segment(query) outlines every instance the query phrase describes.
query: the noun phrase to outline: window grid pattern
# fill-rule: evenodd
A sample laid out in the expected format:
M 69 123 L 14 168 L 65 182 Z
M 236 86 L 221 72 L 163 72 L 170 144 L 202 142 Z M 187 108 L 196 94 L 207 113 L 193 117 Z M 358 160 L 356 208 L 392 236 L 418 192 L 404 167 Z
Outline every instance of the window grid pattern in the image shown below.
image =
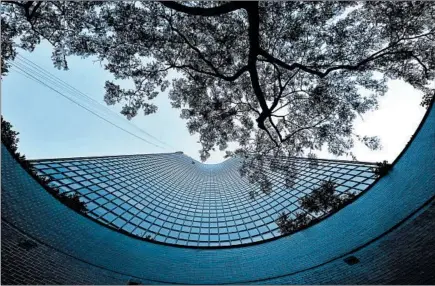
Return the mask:
M 59 188 L 60 192 L 80 194 L 89 211 L 87 215 L 105 224 L 140 237 L 150 236 L 157 241 L 176 245 L 205 247 L 241 245 L 270 239 L 281 235 L 275 221 L 279 214 L 285 211 L 293 214 L 300 211 L 299 199 L 308 194 L 324 180 L 332 179 L 338 186 L 336 191 L 341 194 L 351 193 L 356 195 L 368 188 L 376 180 L 372 170 L 373 164 L 365 164 L 352 162 L 317 160 L 317 167 L 311 167 L 309 160 L 300 158 L 290 159 L 298 172 L 292 189 L 285 187 L 284 178 L 268 169 L 263 171 L 274 178 L 271 194 L 261 194 L 253 198 L 249 195 L 252 191 L 260 193 L 258 188 L 239 175 L 240 160 L 233 158 L 219 164 L 202 164 L 180 153 L 108 157 L 43 160 L 31 162 L 39 174 L 52 178 L 51 186 Z

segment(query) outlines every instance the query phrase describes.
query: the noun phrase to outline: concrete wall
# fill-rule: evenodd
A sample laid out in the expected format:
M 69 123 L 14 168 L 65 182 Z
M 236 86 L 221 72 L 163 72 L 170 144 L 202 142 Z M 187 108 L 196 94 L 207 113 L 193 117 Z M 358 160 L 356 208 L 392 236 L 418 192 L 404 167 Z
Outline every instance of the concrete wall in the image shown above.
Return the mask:
M 250 246 L 225 249 L 193 249 L 160 245 L 135 239 L 109 229 L 78 214 L 61 204 L 49 194 L 18 165 L 2 145 L 2 284 L 34 283 L 79 284 L 126 284 L 131 277 L 145 284 L 157 283 L 186 284 L 217 284 L 266 283 L 307 284 L 400 283 L 404 284 L 421 283 L 435 283 L 435 276 L 430 270 L 435 268 L 435 239 L 433 233 L 435 226 L 435 110 L 433 106 L 413 141 L 395 164 L 391 172 L 357 200 L 329 218 L 307 229 L 290 236 L 273 241 Z M 351 255 L 356 256 L 360 262 L 354 265 L 347 265 L 342 259 Z M 38 246 L 25 250 L 27 240 L 34 241 Z

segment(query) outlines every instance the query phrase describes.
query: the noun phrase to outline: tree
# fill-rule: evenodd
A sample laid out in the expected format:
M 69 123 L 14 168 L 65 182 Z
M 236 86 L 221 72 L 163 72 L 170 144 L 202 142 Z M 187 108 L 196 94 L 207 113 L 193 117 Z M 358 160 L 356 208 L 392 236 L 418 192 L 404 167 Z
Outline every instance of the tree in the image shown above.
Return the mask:
M 13 130 L 13 125 L 9 122 L 3 119 L 3 116 L 1 116 L 1 141 L 14 158 L 18 161 L 21 166 L 30 172 L 33 172 L 32 169 L 31 165 L 27 159 L 26 158 L 24 154 L 20 154 L 18 151 L 18 147 L 19 137 L 18 139 L 19 132 Z
M 51 186 L 52 179 L 51 177 L 38 174 L 37 172 L 30 162 L 26 159 L 25 155 L 22 155 L 17 151 L 18 147 L 19 137 L 18 139 L 19 132 L 12 130 L 13 127 L 11 123 L 3 119 L 3 116 L 1 116 L 1 141 L 18 163 L 36 180 L 50 193 L 55 197 L 61 202 L 71 208 L 79 212 L 83 213 L 87 212 L 87 207 L 85 203 L 80 200 L 81 195 L 77 193 L 60 193 L 58 188 L 52 185 Z
M 435 4 L 428 2 L 183 2 L 30 2 L 8 1 L 2 5 L 2 68 L 7 68 L 16 53 L 14 40 L 20 38 L 18 46 L 31 51 L 44 38 L 53 45 L 53 63 L 58 68 L 67 68 L 66 57 L 70 55 L 96 56 L 117 79 L 131 79 L 135 85 L 134 90 L 123 89 L 115 82 L 106 81 L 106 104 L 124 104 L 121 113 L 131 120 L 141 109 L 146 115 L 158 111 L 152 100 L 171 85 L 169 93 L 173 107 L 181 109 L 181 117 L 186 119 L 189 132 L 199 134 L 202 147 L 200 151 L 201 159 L 206 160 L 213 149 L 227 150 L 229 142 L 236 142 L 239 146 L 226 154 L 246 156 L 241 172 L 268 192 L 272 184 L 263 169 L 272 168 L 284 174 L 290 185 L 295 175 L 280 157 L 311 155 L 324 146 L 334 155 L 349 154 L 356 138 L 372 149 L 380 148 L 378 138 L 353 134 L 353 122 L 356 117 L 376 108 L 378 98 L 386 92 L 388 79 L 401 79 L 423 92 L 426 99 L 432 97 L 435 91 L 430 85 L 435 76 Z M 169 82 L 167 76 L 170 71 L 177 71 L 179 76 Z
M 356 197 L 351 193 L 340 195 L 336 193 L 337 184 L 331 180 L 323 181 L 318 188 L 314 189 L 310 194 L 300 199 L 300 206 L 308 212 L 317 214 L 322 213 L 324 214 L 337 209 Z
M 11 123 L 3 119 L 3 116 L 1 116 L 1 141 L 10 152 L 15 154 L 17 152 L 19 139 L 18 136 L 19 132 L 15 131 L 12 129 L 13 127 Z
M 279 216 L 275 221 L 279 228 L 279 231 L 284 235 L 293 233 L 301 229 L 302 228 L 309 226 L 312 221 L 312 220 L 307 213 L 303 212 L 298 212 L 294 214 L 294 218 L 291 218 L 288 213 L 283 212 Z
M 376 167 L 375 167 L 372 169 L 374 174 L 375 174 L 377 178 L 382 177 L 388 174 L 390 171 L 392 167 L 392 165 L 388 163 L 388 162 L 384 160 L 385 161 L 376 163 Z
M 279 229 L 282 234 L 290 234 L 302 228 L 306 227 L 315 223 L 327 215 L 335 212 L 353 201 L 356 197 L 353 193 L 339 194 L 336 190 L 337 184 L 331 180 L 325 180 L 320 183 L 320 185 L 313 189 L 311 193 L 301 198 L 299 202 L 301 210 L 291 214 L 285 212 L 281 213 L 275 221 L 279 228 Z

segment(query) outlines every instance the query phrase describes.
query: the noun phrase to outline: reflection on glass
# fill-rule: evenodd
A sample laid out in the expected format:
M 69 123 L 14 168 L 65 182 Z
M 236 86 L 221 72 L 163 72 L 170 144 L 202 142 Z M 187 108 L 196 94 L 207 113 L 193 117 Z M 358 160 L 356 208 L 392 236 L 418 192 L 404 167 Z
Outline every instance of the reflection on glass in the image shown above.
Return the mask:
M 368 188 L 374 181 L 371 165 L 354 162 L 343 162 L 320 160 L 317 168 L 310 168 L 307 159 L 292 159 L 298 167 L 298 176 L 292 188 L 285 187 L 282 177 L 269 170 L 263 170 L 276 178 L 271 195 L 260 194 L 253 199 L 249 194 L 253 191 L 259 191 L 257 186 L 249 184 L 245 178 L 240 177 L 238 170 L 240 163 L 238 159 L 231 159 L 216 165 L 191 164 L 192 159 L 182 154 L 172 154 L 160 154 L 73 159 L 45 160 L 36 161 L 32 163 L 38 172 L 52 179 L 51 185 L 60 187 L 61 192 L 76 192 L 82 195 L 89 211 L 87 215 L 103 223 L 140 237 L 150 236 L 157 241 L 172 244 L 203 247 L 230 246 L 262 241 L 280 236 L 275 220 L 282 211 L 294 213 L 300 210 L 299 199 L 308 194 L 325 179 L 331 179 L 338 184 L 337 191 L 344 194 L 351 193 L 358 194 Z

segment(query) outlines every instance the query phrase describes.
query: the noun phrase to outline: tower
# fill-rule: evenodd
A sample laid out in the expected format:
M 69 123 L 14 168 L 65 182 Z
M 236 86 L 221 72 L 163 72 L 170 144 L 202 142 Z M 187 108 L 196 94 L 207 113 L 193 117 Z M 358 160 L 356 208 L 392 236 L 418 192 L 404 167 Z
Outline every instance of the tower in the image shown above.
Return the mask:
M 290 161 L 296 169 L 296 180 L 291 188 L 285 186 L 283 178 L 277 173 L 265 168 L 272 182 L 272 190 L 270 194 L 263 194 L 258 186 L 240 175 L 241 159 L 233 158 L 218 164 L 209 165 L 198 162 L 183 154 L 177 153 L 157 154 L 60 159 L 32 161 L 33 167 L 37 169 L 39 175 L 50 178 L 50 186 L 58 188 L 60 193 L 80 195 L 80 200 L 86 203 L 87 211 L 85 215 L 109 227 L 137 237 L 163 243 L 192 247 L 221 247 L 255 243 L 282 236 L 275 221 L 282 212 L 293 214 L 303 211 L 300 205 L 300 199 L 308 195 L 325 180 L 331 180 L 336 183 L 336 192 L 338 196 L 349 194 L 357 195 L 368 188 L 374 181 L 373 164 L 346 161 L 320 160 L 313 167 L 308 159 L 294 158 Z M 328 213 L 313 214 L 313 216 L 320 217 Z

